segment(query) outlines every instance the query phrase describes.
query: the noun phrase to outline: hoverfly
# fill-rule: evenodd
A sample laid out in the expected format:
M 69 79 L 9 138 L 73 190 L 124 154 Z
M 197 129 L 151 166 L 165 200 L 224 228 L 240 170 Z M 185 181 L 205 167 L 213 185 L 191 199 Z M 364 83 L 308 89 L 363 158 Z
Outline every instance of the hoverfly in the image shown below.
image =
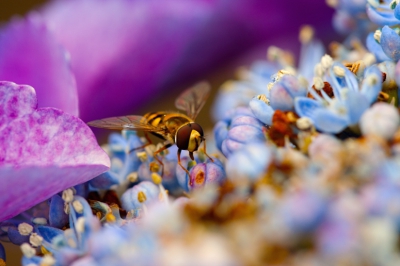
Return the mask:
M 175 104 L 176 108 L 185 111 L 187 115 L 177 112 L 169 112 L 165 111 L 153 112 L 148 113 L 143 116 L 139 116 L 133 115 L 107 118 L 89 122 L 88 125 L 94 127 L 118 130 L 130 130 L 143 131 L 148 142 L 143 146 L 136 148 L 131 151 L 144 147 L 152 143 L 148 135 L 150 133 L 164 140 L 164 145 L 153 154 L 154 157 L 162 167 L 163 165 L 162 161 L 156 155 L 175 144 L 178 148 L 177 154 L 179 166 L 189 174 L 189 172 L 181 163 L 180 156 L 182 150 L 188 150 L 190 158 L 194 161 L 193 152 L 198 150 L 202 141 L 204 141 L 204 153 L 212 162 L 213 160 L 206 152 L 206 144 L 202 127 L 194 121 L 200 111 L 204 105 L 210 93 L 210 85 L 206 82 L 201 82 L 186 90 L 176 99 Z

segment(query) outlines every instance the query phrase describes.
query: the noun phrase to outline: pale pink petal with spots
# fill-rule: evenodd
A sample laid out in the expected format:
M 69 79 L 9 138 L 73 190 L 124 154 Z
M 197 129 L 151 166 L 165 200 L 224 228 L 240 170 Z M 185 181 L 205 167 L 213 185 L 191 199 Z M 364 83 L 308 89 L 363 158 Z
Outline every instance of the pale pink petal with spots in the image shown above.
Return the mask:
M 109 169 L 110 162 L 108 156 L 99 146 L 90 128 L 80 119 L 55 108 L 36 108 L 36 96 L 35 91 L 31 86 L 19 85 L 9 82 L 0 82 L 0 205 L 3 209 L 0 213 L 0 221 L 11 217 L 48 198 L 56 193 L 74 185 L 85 182 Z

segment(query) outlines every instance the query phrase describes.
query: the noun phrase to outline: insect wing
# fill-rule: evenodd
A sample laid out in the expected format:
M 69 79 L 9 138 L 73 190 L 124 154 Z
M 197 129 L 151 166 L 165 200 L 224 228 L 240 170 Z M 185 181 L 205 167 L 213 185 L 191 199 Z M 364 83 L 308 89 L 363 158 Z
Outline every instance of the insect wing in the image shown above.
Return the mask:
M 210 90 L 211 88 L 209 83 L 205 82 L 201 82 L 183 92 L 180 96 L 176 99 L 175 104 L 176 107 L 181 110 L 186 111 L 187 115 L 194 121 L 200 111 L 204 105 L 206 101 L 209 96 Z
M 142 116 L 135 116 L 124 116 L 107 118 L 98 120 L 92 121 L 88 123 L 89 126 L 108 129 L 123 130 L 131 130 L 146 131 L 162 133 L 164 129 L 149 124 L 147 120 Z

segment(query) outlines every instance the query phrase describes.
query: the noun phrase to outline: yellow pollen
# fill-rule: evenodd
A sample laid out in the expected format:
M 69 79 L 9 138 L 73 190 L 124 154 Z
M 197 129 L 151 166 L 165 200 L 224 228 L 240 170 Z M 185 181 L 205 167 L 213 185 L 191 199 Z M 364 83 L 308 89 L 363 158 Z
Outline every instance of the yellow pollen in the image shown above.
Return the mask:
M 155 173 L 159 171 L 160 169 L 160 165 L 156 162 L 151 162 L 149 166 L 151 172 Z
M 50 254 L 51 254 L 51 252 L 47 250 L 44 246 L 41 246 L 40 248 L 43 255 Z
M 145 202 L 147 199 L 147 198 L 144 192 L 142 191 L 139 192 L 137 198 L 138 196 L 138 201 L 141 203 Z
M 116 221 L 116 217 L 110 212 L 111 213 L 107 213 L 105 219 L 106 217 L 106 221 L 109 223 L 114 223 Z
M 151 176 L 153 182 L 157 185 L 161 184 L 162 180 L 162 177 L 157 173 L 152 173 Z

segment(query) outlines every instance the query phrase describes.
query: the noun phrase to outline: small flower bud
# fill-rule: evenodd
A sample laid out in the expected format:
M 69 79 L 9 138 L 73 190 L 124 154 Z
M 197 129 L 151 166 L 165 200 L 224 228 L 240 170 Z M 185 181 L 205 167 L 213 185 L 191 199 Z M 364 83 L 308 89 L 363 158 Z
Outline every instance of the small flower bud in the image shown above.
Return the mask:
M 321 79 L 323 78 L 318 77 L 314 77 L 313 82 L 314 83 L 314 87 L 316 90 L 320 90 L 324 88 L 325 85 L 323 80 Z
M 324 70 L 324 69 L 321 64 L 322 63 L 318 63 L 314 68 L 314 72 L 315 76 L 320 77 L 322 77 L 323 76 L 325 71 Z
M 336 8 L 338 6 L 339 2 L 338 0 L 326 0 L 326 4 L 332 8 Z
M 267 59 L 270 61 L 276 61 L 279 56 L 283 53 L 281 49 L 275 46 L 270 46 L 267 51 Z
M 34 224 L 41 225 L 46 225 L 47 223 L 47 219 L 42 217 L 37 217 L 32 220 L 32 221 Z
M 364 135 L 376 135 L 388 140 L 392 138 L 396 131 L 399 125 L 400 120 L 399 115 L 397 109 L 393 106 L 386 103 L 380 102 L 375 104 L 363 114 L 360 120 L 360 126 L 361 130 Z
M 56 261 L 52 255 L 50 254 L 45 254 L 43 258 L 41 264 L 42 262 L 41 266 L 42 265 L 50 266 L 55 265 Z
M 71 213 L 70 212 L 70 207 L 68 203 L 65 203 L 64 206 L 64 212 L 67 214 Z
M 75 226 L 75 230 L 76 229 L 78 233 L 83 233 L 85 228 L 85 218 L 83 217 L 79 217 L 76 222 Z
M 138 173 L 136 172 L 132 172 L 130 173 L 129 173 L 126 179 L 130 182 L 133 183 L 137 181 L 138 179 Z
M 321 58 L 321 64 L 323 68 L 328 69 L 333 64 L 333 60 L 332 57 L 326 54 Z
M 375 55 L 371 53 L 366 53 L 364 57 L 363 56 L 363 60 L 366 66 L 370 66 L 375 63 L 376 63 L 377 60 L 376 59 Z
M 36 254 L 36 250 L 33 248 L 27 243 L 23 243 L 20 247 L 21 250 L 24 256 L 28 258 L 32 258 Z
M 136 154 L 138 158 L 139 158 L 141 162 L 146 162 L 148 159 L 147 154 L 144 150 L 143 152 L 137 152 Z
M 72 205 L 76 212 L 81 213 L 83 212 L 83 205 L 77 200 L 76 200 L 72 202 Z
M 36 233 L 32 233 L 30 236 L 29 240 L 30 244 L 34 247 L 37 247 L 41 245 L 43 240 L 43 237 L 40 236 Z
M 368 75 L 365 79 L 365 82 L 370 86 L 375 86 L 373 85 L 377 84 L 378 80 L 378 76 L 377 78 L 376 74 L 372 74 Z
M 381 38 L 382 32 L 380 30 L 376 30 L 374 33 L 374 38 L 379 44 L 381 42 Z
M 226 178 L 226 174 L 221 162 L 217 160 L 214 162 L 209 161 L 206 163 L 200 163 L 195 166 L 190 170 L 189 185 L 189 189 L 193 189 L 203 187 L 210 184 L 217 184 L 222 182 Z
M 22 223 L 18 225 L 18 230 L 20 234 L 26 236 L 33 232 L 33 226 L 27 223 Z
M 299 38 L 300 42 L 303 44 L 309 43 L 313 38 L 314 36 L 314 30 L 311 26 L 307 25 L 306 25 L 302 27 L 300 31 Z
M 121 197 L 121 203 L 123 208 L 128 211 L 143 208 L 143 202 L 150 203 L 158 199 L 159 192 L 159 188 L 153 182 L 145 181 L 140 182 L 140 183 L 125 191 Z
M 74 193 L 72 189 L 66 189 L 68 190 L 64 190 L 62 194 L 62 198 L 65 202 L 70 203 L 68 202 L 72 202 L 74 195 Z
M 345 71 L 342 67 L 336 66 L 334 66 L 333 71 L 336 76 L 340 77 L 344 77 L 345 75 Z
M 296 126 L 301 130 L 306 130 L 311 128 L 313 124 L 312 123 L 310 119 L 306 117 L 303 117 L 296 120 Z

